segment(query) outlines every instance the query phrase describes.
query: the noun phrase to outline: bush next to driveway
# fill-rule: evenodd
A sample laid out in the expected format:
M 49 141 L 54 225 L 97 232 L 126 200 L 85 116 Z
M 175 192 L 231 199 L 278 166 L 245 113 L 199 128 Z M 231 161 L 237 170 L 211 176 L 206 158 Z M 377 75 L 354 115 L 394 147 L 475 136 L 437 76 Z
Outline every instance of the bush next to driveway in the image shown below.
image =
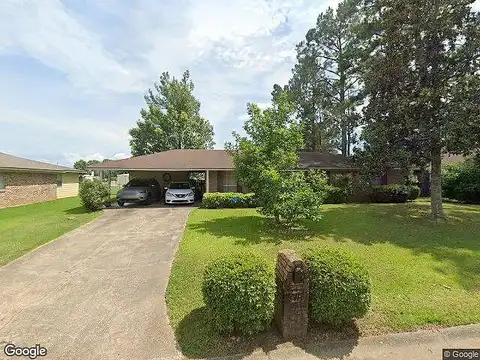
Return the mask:
M 111 194 L 110 193 L 110 189 L 108 185 L 100 180 L 95 179 L 85 181 L 80 184 L 79 196 L 82 202 L 83 206 L 87 209 L 91 211 L 96 211 L 100 209 L 110 201 Z
M 227 208 L 253 208 L 257 207 L 257 202 L 253 193 L 223 193 L 215 192 L 213 193 L 205 193 L 203 196 L 201 207 L 210 209 Z

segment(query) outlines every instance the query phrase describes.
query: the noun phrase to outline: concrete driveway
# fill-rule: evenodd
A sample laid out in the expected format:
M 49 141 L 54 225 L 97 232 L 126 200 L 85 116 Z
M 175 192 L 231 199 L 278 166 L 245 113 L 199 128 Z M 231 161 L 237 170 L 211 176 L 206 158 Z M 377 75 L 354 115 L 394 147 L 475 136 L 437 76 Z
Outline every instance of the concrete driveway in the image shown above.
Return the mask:
M 39 344 L 48 350 L 46 359 L 168 359 L 180 358 L 168 320 L 166 305 L 164 297 L 172 261 L 189 212 L 189 207 L 129 207 L 120 209 L 110 209 L 96 221 L 77 229 L 7 265 L 0 269 L 0 359 L 4 358 L 3 349 L 6 343 L 12 343 L 18 346 L 33 346 Z

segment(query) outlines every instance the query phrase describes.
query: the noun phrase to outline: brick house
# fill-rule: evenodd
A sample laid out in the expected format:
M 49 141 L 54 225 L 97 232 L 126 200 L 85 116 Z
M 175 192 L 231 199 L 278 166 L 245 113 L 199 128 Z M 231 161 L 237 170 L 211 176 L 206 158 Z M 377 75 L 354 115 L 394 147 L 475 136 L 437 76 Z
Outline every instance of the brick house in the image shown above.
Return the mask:
M 59 199 L 60 198 L 73 197 L 78 195 L 79 185 L 79 176 L 83 171 L 61 166 L 26 159 L 6 154 L 0 152 L 0 208 L 34 203 Z
M 154 178 L 164 187 L 170 182 L 182 182 L 189 181 L 192 174 L 201 174 L 204 192 L 243 192 L 247 190 L 237 182 L 233 160 L 228 151 L 224 150 L 184 149 L 177 149 L 146 155 L 92 165 L 88 169 L 101 171 L 106 170 L 122 171 L 128 173 L 130 179 L 137 178 Z M 350 164 L 349 159 L 340 155 L 315 152 L 299 152 L 299 170 L 317 169 L 326 171 L 329 176 L 336 174 L 354 173 L 360 171 Z

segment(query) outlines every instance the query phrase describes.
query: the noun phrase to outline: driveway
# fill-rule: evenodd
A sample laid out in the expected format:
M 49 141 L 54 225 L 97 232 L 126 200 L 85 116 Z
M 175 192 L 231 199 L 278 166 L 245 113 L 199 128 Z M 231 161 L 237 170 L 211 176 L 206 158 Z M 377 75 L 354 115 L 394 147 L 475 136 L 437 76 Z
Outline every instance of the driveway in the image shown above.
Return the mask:
M 172 359 L 181 357 L 175 346 L 174 335 L 169 325 L 164 297 L 172 261 L 190 209 L 186 207 L 162 207 L 128 208 L 110 209 L 96 221 L 79 228 L 7 265 L 0 269 L 0 358 L 4 358 L 3 350 L 5 343 L 12 343 L 18 346 L 33 346 L 39 344 L 48 350 L 46 359 Z

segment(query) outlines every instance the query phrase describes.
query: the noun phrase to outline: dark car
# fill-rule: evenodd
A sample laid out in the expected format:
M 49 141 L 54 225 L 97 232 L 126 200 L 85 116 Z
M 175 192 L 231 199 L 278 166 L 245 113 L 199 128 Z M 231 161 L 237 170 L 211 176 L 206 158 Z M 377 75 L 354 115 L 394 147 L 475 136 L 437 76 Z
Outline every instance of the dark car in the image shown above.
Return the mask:
M 157 180 L 152 178 L 153 179 L 132 179 L 125 185 L 123 189 L 119 190 L 117 194 L 117 202 L 121 207 L 126 203 L 141 203 L 148 204 L 153 201 L 157 201 L 161 198 L 162 192 L 160 184 Z

